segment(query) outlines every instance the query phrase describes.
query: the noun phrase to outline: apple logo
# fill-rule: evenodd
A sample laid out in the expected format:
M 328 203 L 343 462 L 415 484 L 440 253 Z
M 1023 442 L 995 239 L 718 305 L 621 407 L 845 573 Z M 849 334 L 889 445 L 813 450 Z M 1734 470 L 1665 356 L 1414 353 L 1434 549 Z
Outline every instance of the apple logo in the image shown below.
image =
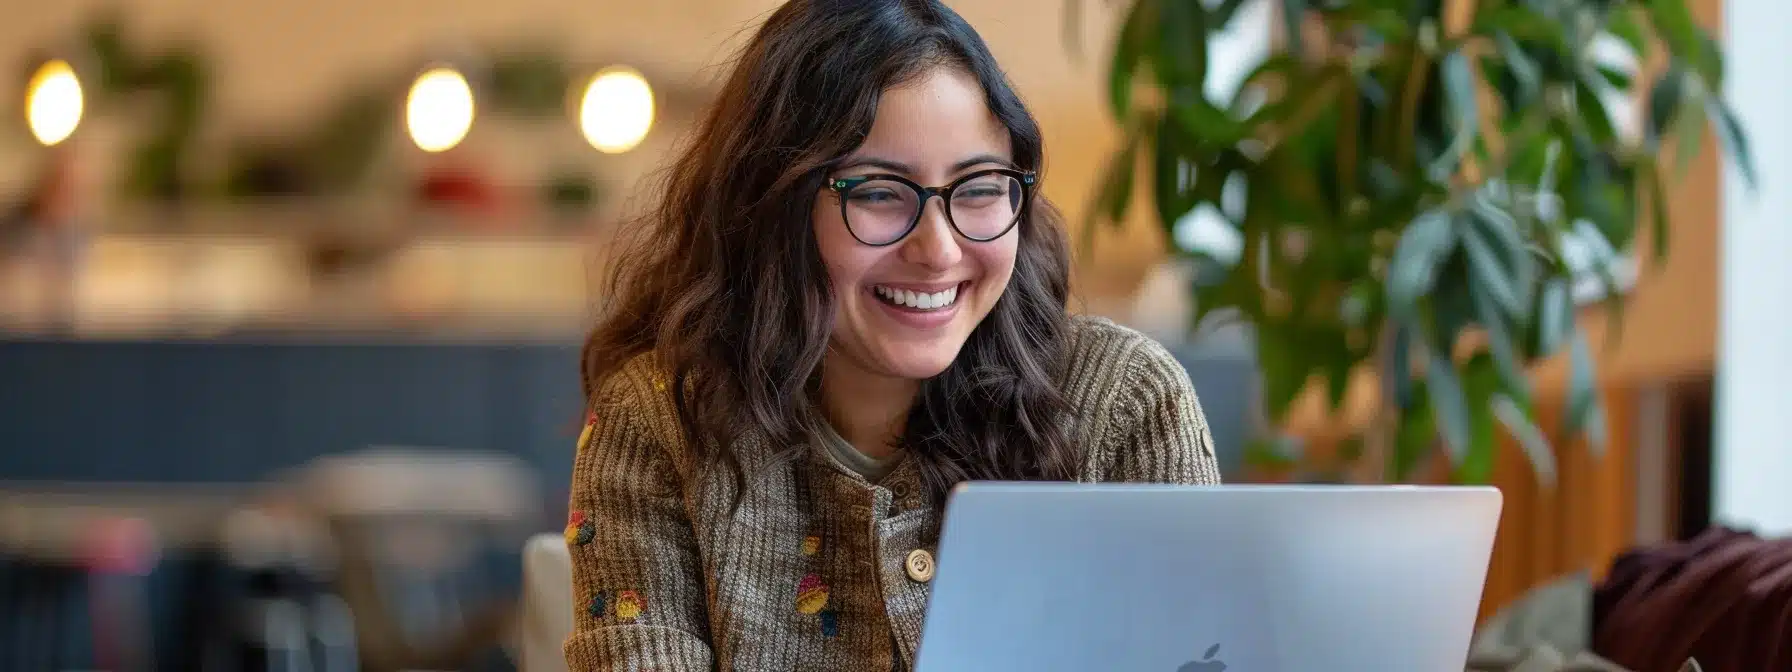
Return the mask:
M 1179 667 L 1177 672 L 1222 672 L 1227 669 L 1227 664 L 1215 658 L 1221 648 L 1221 644 L 1215 643 L 1206 650 L 1202 660 L 1188 662 Z

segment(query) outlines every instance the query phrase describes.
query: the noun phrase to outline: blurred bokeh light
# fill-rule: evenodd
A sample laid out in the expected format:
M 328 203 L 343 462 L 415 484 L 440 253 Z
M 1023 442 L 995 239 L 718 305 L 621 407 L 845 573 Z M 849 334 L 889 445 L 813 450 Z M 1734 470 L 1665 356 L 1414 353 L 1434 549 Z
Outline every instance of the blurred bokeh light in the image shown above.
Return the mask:
M 640 73 L 632 69 L 618 66 L 606 69 L 594 76 L 584 91 L 579 108 L 579 124 L 586 140 L 599 151 L 611 154 L 623 153 L 632 150 L 644 140 L 654 123 L 655 107 L 651 86 Z
M 457 146 L 470 131 L 475 115 L 475 104 L 473 92 L 465 77 L 457 71 L 446 68 L 435 68 L 425 72 L 416 79 L 409 93 L 406 105 L 406 125 L 411 138 L 416 146 L 426 152 L 442 152 Z
M 32 135 L 42 145 L 53 146 L 62 142 L 72 135 L 80 123 L 84 108 L 84 97 L 80 81 L 73 67 L 66 61 L 52 60 L 40 67 L 32 77 L 27 88 L 25 110 L 26 119 Z

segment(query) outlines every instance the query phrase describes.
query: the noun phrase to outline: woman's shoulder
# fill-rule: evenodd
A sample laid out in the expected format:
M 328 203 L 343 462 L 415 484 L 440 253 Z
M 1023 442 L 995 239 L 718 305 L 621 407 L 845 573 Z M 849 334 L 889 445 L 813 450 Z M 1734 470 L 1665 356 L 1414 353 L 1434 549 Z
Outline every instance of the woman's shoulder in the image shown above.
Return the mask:
M 660 359 L 651 352 L 633 356 L 625 362 L 605 372 L 590 393 L 589 405 L 593 420 L 626 426 L 632 431 L 646 433 L 662 445 L 674 445 L 682 442 L 682 432 L 679 428 L 676 408 L 670 393 L 669 376 Z
M 653 404 L 662 401 L 669 404 L 671 399 L 665 392 L 668 388 L 668 378 L 665 367 L 653 352 L 634 355 L 620 365 L 603 372 L 592 392 L 592 403 L 600 406 Z
M 1100 316 L 1072 315 L 1069 343 L 1062 372 L 1064 389 L 1075 397 L 1073 388 L 1085 388 L 1098 394 L 1114 385 L 1142 380 L 1152 383 L 1188 383 L 1185 369 L 1161 343 L 1143 333 Z
M 1186 368 L 1161 344 L 1145 334 L 1100 317 L 1073 317 L 1071 344 L 1062 390 L 1078 417 L 1076 439 L 1086 452 L 1079 480 L 1196 484 L 1220 482 L 1207 423 Z

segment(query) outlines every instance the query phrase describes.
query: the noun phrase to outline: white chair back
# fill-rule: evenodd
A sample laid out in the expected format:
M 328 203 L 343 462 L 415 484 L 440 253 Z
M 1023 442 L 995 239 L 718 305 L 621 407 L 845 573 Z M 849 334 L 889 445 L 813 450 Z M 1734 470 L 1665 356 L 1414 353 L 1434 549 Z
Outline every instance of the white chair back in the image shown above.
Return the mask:
M 562 534 L 540 534 L 530 538 L 523 549 L 523 607 L 519 629 L 521 672 L 568 672 L 562 645 L 572 630 L 573 603 L 570 555 Z

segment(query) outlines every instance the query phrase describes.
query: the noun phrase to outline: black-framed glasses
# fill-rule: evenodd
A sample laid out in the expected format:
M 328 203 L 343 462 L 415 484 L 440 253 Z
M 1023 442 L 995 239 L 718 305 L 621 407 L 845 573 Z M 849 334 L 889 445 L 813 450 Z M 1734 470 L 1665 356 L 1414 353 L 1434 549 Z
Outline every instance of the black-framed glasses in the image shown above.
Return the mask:
M 936 195 L 944 199 L 948 223 L 961 236 L 975 242 L 987 242 L 1004 236 L 1020 222 L 1027 205 L 1029 193 L 1037 178 L 1035 172 L 996 168 L 969 173 L 942 187 L 924 187 L 902 176 L 883 174 L 830 178 L 827 188 L 838 194 L 842 216 L 850 233 L 861 243 L 876 247 L 891 245 L 903 239 L 917 227 L 927 203 Z

